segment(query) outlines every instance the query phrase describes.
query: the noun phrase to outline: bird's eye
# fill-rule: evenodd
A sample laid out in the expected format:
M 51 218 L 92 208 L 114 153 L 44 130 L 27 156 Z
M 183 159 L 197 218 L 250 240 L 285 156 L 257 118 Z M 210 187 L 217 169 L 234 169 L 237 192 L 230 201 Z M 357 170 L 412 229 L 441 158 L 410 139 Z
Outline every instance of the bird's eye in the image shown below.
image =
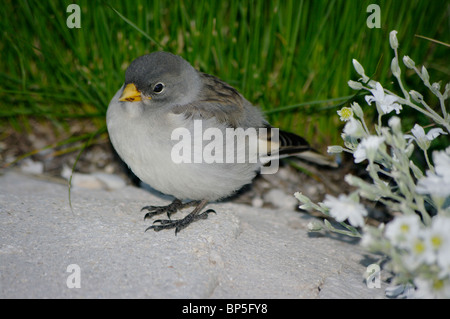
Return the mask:
M 158 94 L 162 92 L 164 89 L 165 85 L 162 83 L 160 82 L 156 84 L 153 89 L 153 92 Z

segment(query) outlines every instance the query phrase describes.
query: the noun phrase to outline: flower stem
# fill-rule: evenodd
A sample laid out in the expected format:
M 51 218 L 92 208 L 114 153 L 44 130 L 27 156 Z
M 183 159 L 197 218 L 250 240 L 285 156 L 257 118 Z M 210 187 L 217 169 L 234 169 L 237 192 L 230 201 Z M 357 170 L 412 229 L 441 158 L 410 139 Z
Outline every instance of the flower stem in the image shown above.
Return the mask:
M 394 74 L 395 78 L 396 78 L 399 85 L 401 89 L 406 100 L 410 101 L 410 97 L 408 92 L 404 87 L 400 77 L 400 75 L 398 75 Z M 397 65 L 398 63 L 398 50 L 396 49 L 394 49 L 395 54 L 395 58 L 397 61 Z
M 435 171 L 434 167 L 430 162 L 428 154 L 426 150 L 423 150 L 426 161 L 428 166 L 432 173 L 435 173 Z

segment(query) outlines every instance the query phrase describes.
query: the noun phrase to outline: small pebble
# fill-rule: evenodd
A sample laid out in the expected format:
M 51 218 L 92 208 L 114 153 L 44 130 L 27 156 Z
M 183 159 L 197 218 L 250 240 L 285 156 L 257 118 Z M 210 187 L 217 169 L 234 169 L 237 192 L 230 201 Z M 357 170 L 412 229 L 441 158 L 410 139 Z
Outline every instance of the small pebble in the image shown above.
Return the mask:
M 263 207 L 264 201 L 261 197 L 258 196 L 252 199 L 252 206 L 258 208 L 259 208 Z
M 284 208 L 293 209 L 298 205 L 298 201 L 296 199 L 293 195 L 289 195 L 283 192 L 282 190 L 278 189 L 272 189 L 264 195 L 264 200 L 269 203 L 278 208 Z
M 122 188 L 126 186 L 126 183 L 120 176 L 112 174 L 104 173 L 93 173 L 92 175 L 96 177 L 98 179 L 104 184 L 107 189 L 112 190 L 118 189 Z
M 69 180 L 71 175 L 72 175 L 71 183 L 73 187 L 78 187 L 90 189 L 104 189 L 113 190 L 122 188 L 126 186 L 126 182 L 119 176 L 112 174 L 104 173 L 100 172 L 89 174 L 78 173 L 76 172 L 72 174 L 71 169 L 64 165 L 61 175 L 65 179 Z
M 22 172 L 24 173 L 31 174 L 36 174 L 34 175 L 42 174 L 44 170 L 44 164 L 41 162 L 36 162 L 29 158 L 27 158 L 23 160 L 20 167 Z

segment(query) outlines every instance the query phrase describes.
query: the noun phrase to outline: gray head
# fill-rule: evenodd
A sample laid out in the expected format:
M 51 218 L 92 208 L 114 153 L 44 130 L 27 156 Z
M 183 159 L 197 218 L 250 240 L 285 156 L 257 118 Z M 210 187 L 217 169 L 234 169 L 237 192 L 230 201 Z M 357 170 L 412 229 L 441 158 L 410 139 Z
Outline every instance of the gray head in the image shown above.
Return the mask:
M 167 52 L 160 51 L 142 56 L 134 60 L 127 69 L 125 75 L 125 89 L 119 101 L 142 101 L 146 104 L 154 106 L 171 105 L 181 105 L 189 103 L 197 96 L 200 88 L 200 81 L 198 73 L 188 62 L 179 56 Z

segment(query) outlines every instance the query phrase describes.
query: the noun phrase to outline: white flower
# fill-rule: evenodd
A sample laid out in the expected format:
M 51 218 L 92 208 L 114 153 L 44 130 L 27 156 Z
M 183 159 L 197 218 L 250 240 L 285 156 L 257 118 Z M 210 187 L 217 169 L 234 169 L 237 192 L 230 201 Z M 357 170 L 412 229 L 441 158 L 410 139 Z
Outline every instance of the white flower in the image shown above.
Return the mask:
M 416 192 L 420 194 L 431 194 L 444 199 L 450 196 L 450 180 L 445 180 L 443 177 L 429 171 L 427 171 L 427 176 L 421 179 L 418 183 L 416 188 Z
M 364 226 L 362 237 L 360 242 L 361 246 L 366 248 L 370 250 L 378 250 L 379 245 L 382 241 L 381 234 L 384 232 L 385 224 L 381 222 L 377 228 L 369 226 Z
M 449 147 L 444 151 L 437 151 L 433 152 L 433 158 L 435 166 L 435 170 L 438 175 L 442 176 L 444 180 L 448 183 L 450 183 L 450 147 Z
M 348 136 L 354 137 L 355 138 L 359 138 L 365 136 L 365 132 L 363 127 L 360 121 L 352 117 L 350 117 L 343 129 L 343 133 Z
M 433 156 L 435 168 L 435 173 L 427 171 L 426 177 L 419 180 L 416 187 L 416 192 L 420 194 L 430 194 L 444 199 L 450 196 L 450 147 L 444 151 L 436 152 L 438 151 L 433 152 Z
M 398 97 L 389 94 L 385 94 L 384 90 L 380 83 L 376 81 L 376 88 L 369 90 L 372 94 L 372 96 L 366 95 L 365 98 L 368 104 L 371 105 L 372 102 L 376 102 L 378 108 L 383 114 L 387 114 L 394 110 L 396 111 L 396 114 L 399 114 L 402 107 L 399 103 L 394 103 L 398 101 Z
M 408 270 L 412 271 L 416 270 L 419 267 L 425 264 L 432 264 L 435 260 L 435 254 L 431 248 L 426 238 L 429 229 L 419 229 L 415 237 L 412 238 L 408 243 L 407 252 L 403 253 L 402 256 L 403 263 Z
M 387 224 L 385 232 L 385 237 L 390 240 L 395 247 L 402 248 L 408 248 L 413 239 L 417 236 L 420 226 L 420 222 L 419 217 L 415 215 L 398 216 L 394 220 Z
M 438 215 L 433 217 L 432 224 L 426 237 L 429 246 L 435 255 L 434 258 L 441 269 L 441 273 L 448 275 L 450 274 L 450 217 L 446 217 Z
M 415 140 L 420 148 L 423 150 L 427 150 L 428 149 L 430 145 L 432 140 L 433 140 L 440 135 L 447 135 L 446 131 L 445 133 L 441 128 L 435 128 L 431 129 L 426 135 L 424 129 L 420 125 L 416 124 L 415 124 L 411 132 L 414 135 L 410 135 L 408 134 L 404 135 L 405 138 L 411 140 L 409 141 Z
M 427 227 L 424 226 L 417 215 L 408 215 L 406 216 L 397 217 L 386 226 L 385 237 L 390 240 L 392 245 L 396 248 L 402 250 L 401 257 L 402 263 L 407 270 L 414 271 L 425 265 L 439 265 L 439 274 L 441 278 L 450 274 L 450 217 L 437 216 L 433 218 L 431 226 Z
M 348 121 L 353 117 L 353 113 L 352 108 L 347 107 L 343 107 L 343 108 L 337 111 L 337 113 L 340 117 L 340 120 L 343 121 Z
M 355 163 L 359 163 L 365 160 L 366 159 L 373 161 L 375 158 L 377 151 L 380 146 L 384 141 L 384 137 L 381 137 L 373 135 L 363 139 L 359 145 L 357 147 L 353 155 L 355 159 Z
M 377 239 L 369 232 L 365 231 L 367 232 L 364 232 L 360 243 L 362 247 L 369 248 L 376 243 Z
M 450 277 L 442 278 L 443 279 L 435 278 L 423 278 L 419 277 L 414 279 L 414 283 L 416 287 L 416 290 L 413 295 L 413 298 L 430 299 L 434 299 L 439 298 L 446 299 L 450 298 Z
M 349 196 L 342 194 L 337 198 L 333 196 L 327 194 L 323 203 L 324 205 L 328 207 L 330 211 L 330 215 L 334 218 L 339 222 L 342 222 L 348 219 L 350 224 L 356 227 L 364 225 L 364 216 L 367 216 L 367 212 L 363 205 L 351 199 Z

